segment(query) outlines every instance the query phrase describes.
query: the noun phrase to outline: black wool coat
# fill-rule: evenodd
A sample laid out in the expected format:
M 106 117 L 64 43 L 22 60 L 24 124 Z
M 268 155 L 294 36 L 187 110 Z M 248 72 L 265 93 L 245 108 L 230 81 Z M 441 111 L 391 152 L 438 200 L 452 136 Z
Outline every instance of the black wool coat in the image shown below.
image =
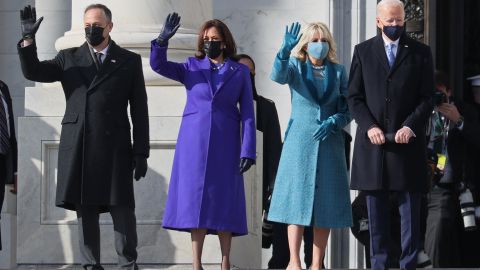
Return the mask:
M 13 111 L 12 100 L 8 87 L 3 81 L 0 81 L 0 89 L 5 99 L 7 104 L 7 108 L 9 116 L 10 140 L 10 150 L 4 158 L 4 163 L 1 167 L 6 169 L 0 173 L 0 185 L 10 184 L 14 184 L 14 175 L 17 171 L 17 161 L 18 157 L 17 152 L 17 143 L 15 133 L 15 128 Z M 0 210 L 3 203 L 3 191 L 0 197 Z
M 40 82 L 61 82 L 66 100 L 66 109 L 62 122 L 58 159 L 56 205 L 73 211 L 76 204 L 100 206 L 101 210 L 111 206 L 119 206 L 134 207 L 133 178 L 133 155 L 149 156 L 149 131 L 147 98 L 140 56 L 111 42 L 107 55 L 98 71 L 86 43 L 79 47 L 61 50 L 54 59 L 46 61 L 38 61 L 36 44 L 25 47 L 18 46 L 18 51 L 24 76 L 30 80 Z M 127 110 L 129 104 L 133 130 L 133 146 L 131 140 L 130 124 Z
M 388 190 L 418 192 L 427 192 L 426 150 L 425 129 L 427 120 L 432 110 L 432 96 L 434 91 L 433 64 L 431 52 L 429 47 L 410 38 L 403 34 L 400 39 L 395 62 L 392 68 L 389 67 L 383 40 L 381 34 L 375 37 L 359 44 L 355 48 L 350 71 L 348 104 L 351 113 L 358 125 L 355 139 L 351 179 L 351 188 L 357 190 Z M 389 143 L 378 146 L 371 143 L 367 135 L 367 130 L 376 124 L 385 133 L 395 133 L 404 126 L 411 128 L 416 136 L 409 144 L 395 144 Z
M 263 209 L 268 212 L 269 204 L 269 198 L 271 195 L 273 190 L 274 184 L 282 149 L 281 132 L 277 111 L 274 102 L 262 96 L 256 95 L 254 97 L 257 103 L 256 112 L 257 119 L 256 128 L 263 133 L 263 197 Z

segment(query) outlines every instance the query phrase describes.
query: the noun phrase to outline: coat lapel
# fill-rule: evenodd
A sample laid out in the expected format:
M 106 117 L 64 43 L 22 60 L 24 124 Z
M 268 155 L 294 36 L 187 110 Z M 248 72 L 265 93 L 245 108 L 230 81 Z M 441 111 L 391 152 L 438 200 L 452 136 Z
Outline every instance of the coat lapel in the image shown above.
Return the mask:
M 225 68 L 224 66 L 225 71 L 223 75 L 223 79 L 219 82 L 218 88 L 214 95 L 217 95 L 222 89 L 222 88 L 229 80 L 236 71 L 238 68 L 238 64 L 233 62 L 229 59 L 226 59 L 225 62 Z
M 202 73 L 204 77 L 208 84 L 209 88 L 210 97 L 214 98 L 213 97 L 213 88 L 211 80 L 211 71 L 210 62 L 207 56 L 202 59 L 199 59 L 198 64 L 198 68 Z
M 92 82 L 97 73 L 97 69 L 95 64 L 91 56 L 87 42 L 85 42 L 77 51 L 74 55 L 74 60 L 76 64 L 77 67 L 79 67 L 81 73 L 85 80 L 86 84 L 86 85 L 90 85 Z
M 89 91 L 99 84 L 107 78 L 127 60 L 124 54 L 116 44 L 112 41 L 108 50 L 107 55 L 102 64 L 91 84 L 89 87 Z M 93 58 L 92 61 L 93 63 Z
M 390 68 L 388 62 L 387 56 L 386 55 L 384 43 L 381 35 L 382 34 L 378 35 L 377 36 L 374 42 L 374 48 L 373 46 L 374 53 L 381 64 L 387 73 L 389 73 L 391 69 Z
M 406 34 L 403 34 L 399 42 L 399 46 L 393 67 L 390 70 L 390 74 L 394 72 L 406 57 L 408 55 L 409 51 L 408 36 L 407 38 Z
M 302 74 L 306 74 L 303 78 L 304 82 L 307 87 L 307 91 L 311 98 L 311 100 L 314 100 L 317 104 L 319 101 L 319 97 L 320 99 L 322 95 L 323 97 L 323 93 L 319 93 L 319 90 L 315 85 L 313 70 L 310 60 L 307 58 L 305 62 L 301 64 Z

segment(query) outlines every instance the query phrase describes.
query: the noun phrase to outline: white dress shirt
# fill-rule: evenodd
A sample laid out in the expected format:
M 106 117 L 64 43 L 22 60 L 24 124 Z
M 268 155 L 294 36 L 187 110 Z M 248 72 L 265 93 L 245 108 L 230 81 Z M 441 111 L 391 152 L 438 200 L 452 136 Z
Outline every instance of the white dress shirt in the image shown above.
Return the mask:
M 94 52 L 95 53 L 99 52 L 102 54 L 101 57 L 102 64 L 105 59 L 109 48 L 109 44 L 108 46 L 103 49 L 104 50 L 98 51 L 94 48 L 92 48 Z

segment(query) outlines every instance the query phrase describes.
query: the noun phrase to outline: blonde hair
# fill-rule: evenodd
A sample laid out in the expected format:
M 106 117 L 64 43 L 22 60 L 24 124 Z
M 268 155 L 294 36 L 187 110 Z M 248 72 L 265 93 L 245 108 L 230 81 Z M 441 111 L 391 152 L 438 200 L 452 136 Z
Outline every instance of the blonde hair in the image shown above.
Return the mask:
M 337 57 L 336 48 L 336 44 L 326 24 L 319 22 L 315 22 L 313 23 L 309 23 L 302 31 L 302 36 L 298 44 L 294 47 L 292 51 L 292 55 L 297 58 L 304 62 L 306 61 L 307 52 L 304 49 L 307 45 L 312 39 L 314 35 L 318 32 L 321 36 L 321 37 L 326 39 L 329 45 L 329 51 L 326 58 L 331 62 L 337 64 L 339 63 Z
M 403 15 L 405 18 L 404 3 L 399 0 L 380 0 L 382 1 L 378 2 L 376 10 L 377 14 L 377 18 L 380 15 L 381 11 L 381 9 L 388 6 L 395 7 L 399 7 L 403 11 Z

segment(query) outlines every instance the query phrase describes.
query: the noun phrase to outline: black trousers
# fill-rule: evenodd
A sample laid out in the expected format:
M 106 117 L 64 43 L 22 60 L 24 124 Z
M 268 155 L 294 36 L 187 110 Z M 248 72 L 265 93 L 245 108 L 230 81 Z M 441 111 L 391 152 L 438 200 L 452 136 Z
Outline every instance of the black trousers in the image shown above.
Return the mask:
M 461 223 L 460 208 L 458 200 L 458 194 L 452 189 L 439 187 L 435 185 L 428 194 L 428 206 L 427 227 L 425 239 L 425 249 L 431 260 L 433 267 L 438 268 L 453 268 L 462 267 L 461 256 L 461 245 L 460 240 L 463 228 Z
M 137 253 L 136 249 L 137 245 L 136 220 L 134 209 L 132 208 L 116 206 L 111 206 L 109 209 L 113 222 L 115 242 L 115 248 L 118 255 L 118 264 L 121 269 L 139 269 L 136 263 L 137 257 Z M 80 254 L 81 265 L 86 269 L 102 269 L 100 262 L 100 240 L 99 211 L 98 206 L 92 206 L 78 205 L 77 212 Z

